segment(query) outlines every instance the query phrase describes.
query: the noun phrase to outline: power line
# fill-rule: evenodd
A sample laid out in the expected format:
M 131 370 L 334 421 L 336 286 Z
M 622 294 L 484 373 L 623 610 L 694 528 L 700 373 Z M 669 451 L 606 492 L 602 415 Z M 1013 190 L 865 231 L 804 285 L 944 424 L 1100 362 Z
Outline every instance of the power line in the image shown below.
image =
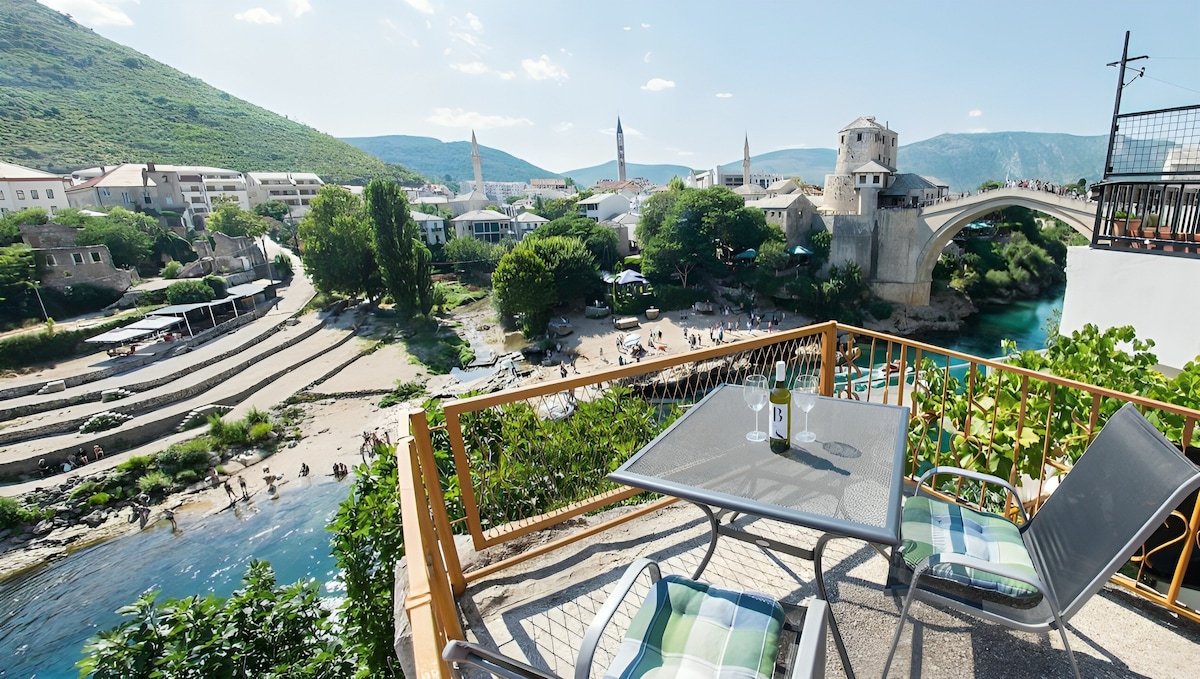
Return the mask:
M 1200 90 L 1198 90 L 1174 83 L 1157 78 L 1147 75 L 1143 71 L 1142 76 L 1148 79 L 1179 88 L 1188 91 L 1195 93 L 1200 94 Z

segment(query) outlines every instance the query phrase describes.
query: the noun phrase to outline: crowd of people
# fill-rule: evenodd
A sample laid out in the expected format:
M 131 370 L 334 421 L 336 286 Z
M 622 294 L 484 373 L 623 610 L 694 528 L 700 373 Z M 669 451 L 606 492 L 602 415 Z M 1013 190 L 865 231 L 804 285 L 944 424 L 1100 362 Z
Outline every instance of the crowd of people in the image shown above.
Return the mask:
M 1077 186 L 1067 186 L 1040 179 L 1025 179 L 1019 180 L 1007 179 L 1004 183 L 1003 188 L 1013 188 L 1050 193 L 1063 197 L 1086 201 L 1091 199 L 1086 191 L 1081 192 Z
M 56 473 L 64 473 L 104 458 L 104 449 L 96 443 L 92 450 L 92 455 L 90 459 L 85 448 L 80 447 L 77 453 L 69 454 L 64 462 L 53 465 L 44 458 L 40 458 L 37 463 L 40 476 L 44 478 Z

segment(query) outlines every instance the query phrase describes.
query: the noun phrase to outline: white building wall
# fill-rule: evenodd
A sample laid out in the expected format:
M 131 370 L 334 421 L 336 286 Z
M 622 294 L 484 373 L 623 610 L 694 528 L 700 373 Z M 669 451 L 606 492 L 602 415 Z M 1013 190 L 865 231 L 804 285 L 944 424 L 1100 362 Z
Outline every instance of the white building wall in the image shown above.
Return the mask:
M 0 214 L 38 207 L 45 208 L 52 216 L 59 209 L 69 207 L 69 203 L 65 190 L 67 184 L 61 179 L 6 179 L 0 176 Z
M 1153 350 L 1161 365 L 1177 369 L 1200 356 L 1200 321 L 1193 313 L 1181 313 L 1181 292 L 1200 288 L 1200 261 L 1194 259 L 1125 251 L 1094 249 L 1086 246 L 1068 247 L 1066 274 L 1068 280 L 1059 331 L 1065 335 L 1079 330 L 1088 323 L 1104 328 L 1132 325 L 1140 339 L 1152 339 L 1155 343 Z

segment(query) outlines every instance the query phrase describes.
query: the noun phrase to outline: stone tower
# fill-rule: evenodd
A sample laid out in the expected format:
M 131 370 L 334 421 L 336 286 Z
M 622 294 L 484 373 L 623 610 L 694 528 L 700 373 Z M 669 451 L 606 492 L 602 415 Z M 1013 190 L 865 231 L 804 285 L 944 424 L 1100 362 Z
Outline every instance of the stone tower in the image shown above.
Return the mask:
M 619 116 L 616 130 L 617 146 L 618 180 L 622 182 L 626 181 L 625 152 L 623 131 Z
M 750 151 L 748 141 L 748 132 L 745 137 L 744 148 L 743 173 L 742 185 L 747 186 L 750 182 L 750 172 L 751 162 Z
M 475 185 L 474 190 L 485 194 L 485 189 L 482 176 L 481 159 L 475 134 L 473 130 L 471 142 L 472 146 L 472 151 L 471 155 L 474 172 L 474 177 Z
M 826 176 L 823 204 L 841 214 L 860 214 L 860 197 L 855 180 L 856 172 L 872 163 L 869 173 L 881 175 L 880 186 L 870 185 L 871 190 L 887 188 L 888 175 L 895 173 L 898 144 L 897 133 L 878 123 L 873 116 L 864 116 L 855 120 L 839 132 L 838 153 L 834 173 Z

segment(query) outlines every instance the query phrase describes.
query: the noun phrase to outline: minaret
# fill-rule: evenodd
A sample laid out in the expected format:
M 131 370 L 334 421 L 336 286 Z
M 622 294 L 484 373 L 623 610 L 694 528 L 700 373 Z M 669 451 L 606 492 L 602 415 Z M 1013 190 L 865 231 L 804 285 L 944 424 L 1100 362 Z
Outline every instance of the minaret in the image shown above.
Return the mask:
M 472 131 L 472 137 L 471 141 L 472 147 L 472 151 L 471 155 L 474 172 L 475 190 L 486 194 L 483 183 L 481 164 L 481 158 L 479 154 L 478 147 L 474 131 Z
M 618 178 L 620 182 L 626 181 L 625 155 L 623 131 L 619 116 L 616 130 L 617 144 Z
M 745 138 L 744 149 L 743 172 L 743 177 L 742 186 L 748 186 L 750 182 L 750 170 L 751 162 L 750 151 L 748 141 L 748 132 Z

